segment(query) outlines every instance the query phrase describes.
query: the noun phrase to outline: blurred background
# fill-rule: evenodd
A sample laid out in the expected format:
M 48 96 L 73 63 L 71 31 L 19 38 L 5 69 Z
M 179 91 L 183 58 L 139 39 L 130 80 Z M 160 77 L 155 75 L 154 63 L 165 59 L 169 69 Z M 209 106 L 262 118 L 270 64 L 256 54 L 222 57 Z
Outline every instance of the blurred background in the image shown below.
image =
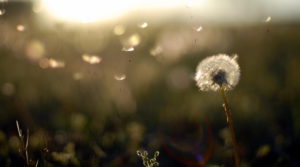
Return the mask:
M 299 166 L 300 108 L 300 80 L 299 76 L 300 56 L 300 0 L 254 0 L 250 1 L 234 0 L 172 0 L 122 0 L 99 1 L 91 0 L 31 0 L 16 1 L 12 0 L 0 0 L 0 166 L 107 166 L 111 167 L 122 166 L 143 166 L 142 161 L 136 154 L 136 150 L 147 150 L 151 159 L 155 151 L 159 151 L 160 155 L 157 160 L 161 167 L 171 166 L 176 167 L 210 167 L 233 166 L 232 151 L 220 94 L 216 92 L 199 92 L 193 79 L 198 62 L 208 56 L 219 53 L 238 54 L 241 71 L 241 79 L 237 87 L 228 93 L 230 105 L 233 111 L 234 123 L 243 167 L 258 166 L 294 167 Z M 22 153 L 22 143 L 19 139 L 16 124 L 17 119 L 25 137 L 29 128 L 28 165 Z

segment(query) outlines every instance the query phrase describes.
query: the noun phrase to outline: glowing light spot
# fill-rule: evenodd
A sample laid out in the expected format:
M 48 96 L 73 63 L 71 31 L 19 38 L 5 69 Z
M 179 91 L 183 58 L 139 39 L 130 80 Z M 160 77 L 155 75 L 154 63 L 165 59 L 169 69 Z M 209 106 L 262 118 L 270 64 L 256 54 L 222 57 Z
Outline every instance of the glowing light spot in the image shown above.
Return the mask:
M 57 60 L 53 59 L 50 58 L 49 61 L 49 67 L 54 68 L 61 68 L 65 67 L 65 63 L 62 61 Z
M 156 56 L 162 53 L 163 49 L 161 48 L 163 47 L 157 46 L 155 47 L 150 50 L 150 54 L 153 56 Z
M 135 50 L 136 49 L 134 47 L 138 46 L 140 44 L 141 38 L 140 40 L 140 35 L 138 34 L 134 34 L 132 35 L 127 38 L 123 40 L 121 40 L 122 46 L 123 44 L 122 51 L 131 52 Z
M 95 55 L 91 55 L 85 54 L 83 56 L 82 54 L 82 59 L 86 62 L 90 64 L 97 64 L 101 62 L 102 58 L 99 57 Z
M 148 23 L 146 22 L 142 22 L 144 23 L 139 23 L 138 26 L 139 27 L 143 29 L 147 28 L 148 27 Z
M 73 74 L 73 79 L 75 80 L 79 80 L 83 79 L 84 76 L 81 72 L 77 72 Z
M 271 148 L 269 145 L 264 145 L 260 147 L 257 152 L 256 156 L 259 157 L 264 157 L 265 156 L 270 152 Z
M 272 18 L 270 17 L 272 16 L 270 16 L 266 18 L 265 22 L 270 22 Z
M 8 96 L 12 96 L 15 92 L 15 86 L 11 83 L 4 83 L 1 90 L 3 94 L 4 95 Z
M 140 44 L 141 39 L 139 34 L 135 34 L 131 35 L 125 42 L 124 41 L 125 45 L 136 46 Z
M 123 46 L 122 51 L 128 52 L 131 52 L 135 50 L 134 47 L 124 47 Z
M 45 49 L 43 44 L 40 41 L 36 40 L 32 40 L 28 42 L 26 46 L 26 55 L 30 60 L 34 61 L 38 60 L 43 57 L 45 53 Z
M 197 28 L 196 26 L 195 31 L 200 32 L 203 30 L 203 27 L 201 26 L 198 27 Z
M 43 7 L 42 2 L 41 4 L 39 0 L 37 3 L 36 1 L 33 5 L 32 11 L 35 13 L 40 13 L 43 9 Z
M 123 25 L 118 25 L 114 27 L 114 31 L 113 29 L 115 35 L 123 35 L 125 33 L 126 29 Z
M 23 25 L 17 25 L 16 29 L 21 32 L 25 31 L 26 27 Z
M 44 69 L 49 68 L 61 68 L 65 67 L 65 63 L 63 61 L 52 59 L 54 58 L 46 59 L 48 58 L 43 58 L 39 60 L 39 66 Z
M 139 0 L 125 0 L 127 1 L 114 0 L 105 1 L 93 0 L 43 0 L 43 5 L 48 12 L 55 17 L 65 20 L 74 21 L 84 22 L 85 23 L 111 19 L 116 18 L 128 12 L 136 6 Z
M 0 16 L 5 14 L 6 10 L 4 9 L 0 9 Z
M 126 79 L 126 75 L 124 74 L 116 74 L 114 77 L 115 80 L 120 81 L 121 81 Z
M 85 116 L 83 114 L 77 113 L 73 113 L 71 116 L 71 121 L 70 119 L 71 126 L 72 128 L 78 130 L 78 129 L 82 129 L 85 125 L 87 121 Z
M 191 8 L 193 6 L 191 1 L 188 1 L 186 4 L 187 9 L 188 8 Z

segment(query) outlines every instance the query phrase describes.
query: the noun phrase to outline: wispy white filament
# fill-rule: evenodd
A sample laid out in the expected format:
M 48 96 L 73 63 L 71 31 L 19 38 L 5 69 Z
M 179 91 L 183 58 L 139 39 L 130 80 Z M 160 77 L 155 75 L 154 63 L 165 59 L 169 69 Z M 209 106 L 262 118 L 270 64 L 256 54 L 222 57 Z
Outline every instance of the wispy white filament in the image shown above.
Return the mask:
M 201 91 L 207 91 L 211 90 L 216 91 L 220 89 L 221 87 L 225 90 L 230 90 L 232 89 L 238 84 L 240 76 L 240 68 L 237 62 L 237 55 L 232 56 L 232 57 L 225 54 L 217 54 L 219 55 L 214 55 L 210 57 L 208 57 L 201 61 L 197 67 L 196 71 L 195 80 L 197 84 L 197 85 Z

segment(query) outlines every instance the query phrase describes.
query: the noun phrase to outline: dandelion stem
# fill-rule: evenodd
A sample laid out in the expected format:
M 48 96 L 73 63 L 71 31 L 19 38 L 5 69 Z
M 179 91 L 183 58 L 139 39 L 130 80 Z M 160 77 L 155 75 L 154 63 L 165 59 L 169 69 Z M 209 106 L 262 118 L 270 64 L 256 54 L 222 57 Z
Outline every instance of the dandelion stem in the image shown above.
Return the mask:
M 224 104 L 223 105 L 227 119 L 227 123 L 230 130 L 230 133 L 232 144 L 234 154 L 235 164 L 236 167 L 240 167 L 240 160 L 238 150 L 238 148 L 235 135 L 233 122 L 231 110 L 228 104 L 228 101 L 225 93 L 224 88 L 221 87 L 220 91 L 223 99 L 224 100 Z
M 29 161 L 28 151 L 29 135 L 29 131 L 27 128 L 27 133 L 26 138 L 25 138 L 23 133 L 19 125 L 19 123 L 16 119 L 16 125 L 19 137 L 21 144 L 20 152 L 23 157 L 26 162 L 25 166 L 28 167 L 31 165 L 29 163 L 30 159 Z M 27 141 L 24 141 L 25 140 Z

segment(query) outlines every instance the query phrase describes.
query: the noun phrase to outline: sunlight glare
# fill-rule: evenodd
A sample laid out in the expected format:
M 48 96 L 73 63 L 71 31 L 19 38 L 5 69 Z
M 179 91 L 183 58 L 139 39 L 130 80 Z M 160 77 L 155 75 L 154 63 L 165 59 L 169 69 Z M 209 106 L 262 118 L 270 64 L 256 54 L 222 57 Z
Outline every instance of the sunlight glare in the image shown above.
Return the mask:
M 65 20 L 73 21 L 77 21 L 85 23 L 93 22 L 101 20 L 106 20 L 117 17 L 128 12 L 133 5 L 137 3 L 138 0 L 125 0 L 127 1 L 115 0 L 104 1 L 94 0 L 43 0 L 43 5 L 49 13 L 55 17 Z
M 135 10 L 140 10 L 149 9 L 153 10 L 162 9 L 176 9 L 180 8 L 185 7 L 187 1 L 190 7 L 198 7 L 203 5 L 204 0 L 175 0 L 171 1 L 165 0 L 111 0 L 107 1 L 95 0 L 42 0 L 42 8 L 46 9 L 47 13 L 57 18 L 62 20 L 79 22 L 86 23 L 109 20 L 116 18 Z M 148 26 L 145 24 L 140 28 L 145 28 Z

